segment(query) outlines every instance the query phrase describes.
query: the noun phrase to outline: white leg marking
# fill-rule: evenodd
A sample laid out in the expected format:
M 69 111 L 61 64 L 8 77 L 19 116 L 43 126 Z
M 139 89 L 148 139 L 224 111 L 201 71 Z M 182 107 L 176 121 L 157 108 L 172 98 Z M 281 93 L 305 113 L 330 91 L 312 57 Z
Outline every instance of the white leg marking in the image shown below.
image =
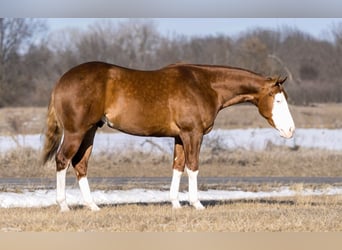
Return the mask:
M 100 209 L 94 202 L 90 192 L 89 184 L 87 178 L 88 177 L 81 177 L 79 181 L 79 185 L 84 201 L 86 205 L 87 206 L 93 211 L 99 211 Z
M 204 209 L 204 207 L 201 203 L 198 198 L 198 190 L 197 183 L 198 169 L 197 171 L 193 171 L 187 168 L 186 168 L 188 176 L 189 182 L 189 198 L 190 204 L 199 210 Z
M 70 210 L 66 202 L 66 193 L 65 188 L 67 168 L 66 169 L 59 171 L 58 170 L 56 175 L 57 183 L 57 191 L 56 189 L 57 195 L 57 202 L 60 206 L 61 212 L 66 212 Z
M 180 183 L 181 178 L 182 174 L 182 172 L 175 169 L 173 171 L 173 175 L 170 190 L 170 198 L 172 205 L 172 206 L 174 209 L 178 209 L 181 208 L 181 205 L 180 205 L 178 196 Z

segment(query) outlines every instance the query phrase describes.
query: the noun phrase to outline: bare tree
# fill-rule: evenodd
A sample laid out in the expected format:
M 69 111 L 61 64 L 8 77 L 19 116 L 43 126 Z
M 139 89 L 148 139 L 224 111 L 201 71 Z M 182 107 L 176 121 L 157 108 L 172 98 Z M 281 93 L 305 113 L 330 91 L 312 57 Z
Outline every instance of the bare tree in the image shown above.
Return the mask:
M 115 47 L 119 50 L 118 53 L 122 56 L 126 58 L 126 66 L 130 67 L 147 68 L 153 68 L 154 64 L 153 59 L 155 58 L 156 52 L 159 48 L 161 39 L 154 22 L 136 20 L 132 19 L 127 22 L 123 22 L 119 24 L 116 34 L 115 41 Z
M 41 20 L 0 18 L 0 107 L 7 105 L 46 105 L 51 89 L 55 82 L 65 71 L 78 64 L 88 61 L 98 60 L 133 68 L 144 69 L 155 69 L 171 63 L 180 62 L 228 65 L 245 68 L 267 75 L 288 75 L 288 84 L 287 88 L 292 103 L 301 104 L 308 104 L 314 102 L 342 102 L 341 72 L 342 58 L 342 23 L 331 27 L 330 34 L 333 39 L 319 39 L 295 28 L 283 27 L 276 30 L 254 29 L 235 37 L 231 37 L 224 34 L 198 37 L 188 37 L 184 35 L 163 36 L 157 29 L 157 24 L 150 20 L 132 19 L 119 23 L 115 23 L 111 21 L 101 21 L 90 25 L 87 29 L 81 30 L 75 28 L 54 32 L 39 42 L 34 42 L 35 36 L 39 31 L 45 31 Z
M 17 68 L 20 56 L 20 53 L 24 53 L 25 47 L 26 45 L 27 49 L 33 41 L 34 35 L 39 31 L 43 30 L 44 24 L 40 21 L 30 19 L 14 18 L 0 18 L 0 107 L 6 104 L 11 96 L 11 90 L 15 89 L 15 86 L 12 86 L 13 82 L 12 76 L 14 78 L 17 74 Z
M 256 72 L 261 73 L 267 74 L 270 68 L 268 58 L 269 50 L 267 46 L 256 36 L 250 36 L 241 38 L 237 45 L 236 44 L 237 50 L 236 61 L 238 66 L 241 67 L 247 68 Z

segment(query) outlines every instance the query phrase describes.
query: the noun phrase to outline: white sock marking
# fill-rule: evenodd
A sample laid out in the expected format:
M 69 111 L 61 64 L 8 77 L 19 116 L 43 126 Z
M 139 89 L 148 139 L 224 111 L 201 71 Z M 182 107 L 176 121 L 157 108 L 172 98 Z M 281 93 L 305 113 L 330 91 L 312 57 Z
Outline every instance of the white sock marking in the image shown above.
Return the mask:
M 56 176 L 56 187 L 57 199 L 56 197 L 57 202 L 60 206 L 61 212 L 65 212 L 70 210 L 66 202 L 66 192 L 65 187 L 67 168 L 66 169 L 59 171 L 57 171 Z
M 201 203 L 198 198 L 198 190 L 197 183 L 198 169 L 197 171 L 193 171 L 187 168 L 186 168 L 188 176 L 189 182 L 189 198 L 190 204 L 196 208 L 197 209 L 204 209 L 204 207 Z
M 90 192 L 89 184 L 86 176 L 81 178 L 80 178 L 79 182 L 79 186 L 84 200 L 86 205 L 93 211 L 99 211 L 100 209 L 94 202 Z
M 180 205 L 178 196 L 180 183 L 182 174 L 182 172 L 175 169 L 173 171 L 173 175 L 170 190 L 170 198 L 172 205 L 172 207 L 176 209 L 181 208 L 181 205 Z

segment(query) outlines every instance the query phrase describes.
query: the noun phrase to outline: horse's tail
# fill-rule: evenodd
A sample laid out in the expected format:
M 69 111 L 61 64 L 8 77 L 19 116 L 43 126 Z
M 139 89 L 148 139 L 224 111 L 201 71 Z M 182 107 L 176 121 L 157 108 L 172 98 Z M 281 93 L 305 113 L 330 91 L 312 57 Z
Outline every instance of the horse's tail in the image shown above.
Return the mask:
M 62 138 L 63 130 L 61 127 L 57 117 L 56 112 L 54 105 L 54 93 L 52 93 L 48 109 L 47 117 L 46 121 L 45 136 L 44 147 L 42 153 L 42 161 L 43 165 L 53 157 L 56 153 L 59 147 Z

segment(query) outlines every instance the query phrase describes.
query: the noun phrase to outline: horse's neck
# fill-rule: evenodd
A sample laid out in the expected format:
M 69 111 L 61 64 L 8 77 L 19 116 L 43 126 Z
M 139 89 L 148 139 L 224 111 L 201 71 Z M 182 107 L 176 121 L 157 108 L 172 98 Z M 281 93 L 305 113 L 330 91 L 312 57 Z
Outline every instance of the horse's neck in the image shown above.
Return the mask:
M 256 100 L 257 93 L 259 92 L 261 86 L 260 81 L 261 77 L 257 75 L 254 76 L 252 73 L 238 70 L 232 73 L 232 70 L 225 72 L 221 72 L 213 80 L 211 84 L 212 88 L 216 91 L 222 109 L 223 108 L 236 104 L 246 102 L 251 102 L 255 104 Z

